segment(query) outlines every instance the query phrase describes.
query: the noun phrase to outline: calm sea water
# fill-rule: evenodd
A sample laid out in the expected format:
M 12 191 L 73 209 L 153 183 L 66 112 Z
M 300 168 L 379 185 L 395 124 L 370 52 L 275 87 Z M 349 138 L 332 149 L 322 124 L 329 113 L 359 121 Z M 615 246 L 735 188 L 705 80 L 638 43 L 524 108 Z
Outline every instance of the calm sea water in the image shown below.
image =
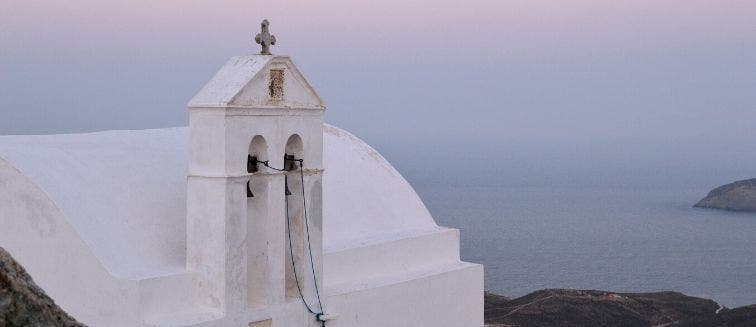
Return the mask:
M 542 288 L 570 288 L 636 292 L 672 290 L 695 296 L 710 298 L 730 307 L 756 303 L 756 214 L 737 213 L 691 208 L 693 204 L 709 190 L 701 189 L 629 189 L 606 187 L 528 187 L 419 185 L 416 189 L 439 224 L 461 229 L 461 252 L 464 260 L 485 264 L 485 289 L 514 298 Z

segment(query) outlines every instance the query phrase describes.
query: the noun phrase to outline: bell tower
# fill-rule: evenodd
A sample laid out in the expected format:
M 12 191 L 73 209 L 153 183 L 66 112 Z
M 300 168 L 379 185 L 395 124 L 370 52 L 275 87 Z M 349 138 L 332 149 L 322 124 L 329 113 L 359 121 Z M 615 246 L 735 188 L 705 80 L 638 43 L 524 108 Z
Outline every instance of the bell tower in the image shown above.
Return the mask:
M 240 325 L 253 326 L 255 321 L 265 321 L 273 326 L 316 326 L 313 317 L 302 313 L 307 310 L 303 302 L 319 310 L 319 302 L 316 298 L 316 283 L 322 282 L 322 181 L 323 127 L 324 103 L 289 57 L 270 54 L 270 47 L 276 39 L 268 33 L 268 22 L 263 21 L 263 31 L 255 38 L 264 50 L 259 54 L 231 58 L 189 103 L 189 157 L 187 201 L 187 267 L 197 272 L 196 286 L 202 299 L 200 305 L 226 313 L 246 311 L 250 314 L 235 318 Z

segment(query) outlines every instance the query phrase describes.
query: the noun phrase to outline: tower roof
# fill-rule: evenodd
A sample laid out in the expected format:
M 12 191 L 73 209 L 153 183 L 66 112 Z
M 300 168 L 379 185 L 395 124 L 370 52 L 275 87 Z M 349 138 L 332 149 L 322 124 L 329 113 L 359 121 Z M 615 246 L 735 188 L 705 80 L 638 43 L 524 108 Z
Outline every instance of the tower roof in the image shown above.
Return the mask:
M 267 108 L 276 107 L 321 109 L 325 108 L 325 104 L 311 85 L 288 56 L 272 55 L 249 55 L 232 57 L 213 77 L 189 102 L 189 108 L 224 108 L 228 107 L 255 108 Z M 271 71 L 282 71 L 283 85 L 283 94 L 282 98 L 271 97 Z

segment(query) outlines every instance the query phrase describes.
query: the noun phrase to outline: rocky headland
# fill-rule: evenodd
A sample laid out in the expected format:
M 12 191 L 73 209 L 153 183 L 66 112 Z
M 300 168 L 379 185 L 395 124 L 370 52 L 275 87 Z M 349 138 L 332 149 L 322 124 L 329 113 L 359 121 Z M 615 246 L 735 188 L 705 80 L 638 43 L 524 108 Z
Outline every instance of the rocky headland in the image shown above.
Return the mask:
M 720 209 L 736 211 L 756 212 L 756 179 L 749 179 L 735 182 L 718 187 L 709 192 L 707 196 L 694 205 L 695 207 Z
M 515 326 L 551 327 L 592 326 L 644 327 L 653 326 L 710 326 L 714 327 L 725 326 L 741 327 L 756 326 L 756 305 L 741 307 L 734 309 L 724 308 L 712 300 L 688 296 L 677 292 L 633 293 L 618 293 L 589 290 L 549 289 L 534 292 L 519 298 L 513 299 L 486 292 L 485 297 L 485 318 L 486 326 L 496 327 Z
M 0 246 L 0 326 L 7 327 L 21 326 L 30 327 L 48 327 L 52 326 L 71 327 L 84 326 L 66 313 L 39 287 L 35 283 L 22 266 L 4 249 Z

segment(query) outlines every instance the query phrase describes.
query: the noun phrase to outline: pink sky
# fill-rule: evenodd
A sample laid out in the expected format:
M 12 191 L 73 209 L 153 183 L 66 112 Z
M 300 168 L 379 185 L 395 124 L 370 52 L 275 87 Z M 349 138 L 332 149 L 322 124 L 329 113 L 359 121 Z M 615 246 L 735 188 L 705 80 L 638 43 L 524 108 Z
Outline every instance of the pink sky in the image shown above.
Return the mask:
M 482 0 L 456 1 L 357 1 L 341 0 L 307 1 L 188 1 L 171 0 L 151 1 L 140 0 L 120 1 L 80 0 L 62 1 L 13 1 L 0 3 L 0 32 L 4 40 L 39 47 L 94 38 L 118 49 L 118 40 L 131 41 L 169 37 L 196 40 L 201 37 L 233 41 L 254 31 L 262 18 L 271 19 L 273 32 L 283 36 L 282 40 L 309 45 L 330 43 L 339 48 L 373 48 L 373 43 L 390 44 L 397 47 L 413 44 L 428 49 L 452 48 L 497 51 L 503 45 L 535 46 L 567 39 L 574 43 L 601 41 L 607 44 L 637 43 L 645 47 L 660 43 L 714 42 L 723 37 L 753 42 L 756 16 L 756 1 L 711 1 L 691 0 L 657 1 L 640 0 L 632 1 L 504 1 Z
M 472 144 L 478 137 L 503 138 L 505 134 L 549 140 L 569 137 L 592 141 L 595 135 L 612 135 L 633 141 L 640 136 L 666 135 L 673 122 L 680 135 L 693 135 L 713 124 L 735 139 L 752 130 L 756 61 L 756 0 L 642 0 L 624 1 L 590 0 L 563 1 L 521 0 L 414 1 L 402 0 L 364 1 L 332 0 L 309 1 L 63 0 L 3 0 L 0 9 L 0 132 L 70 131 L 113 128 L 154 127 L 185 124 L 184 104 L 228 57 L 258 51 L 253 39 L 262 18 L 268 18 L 279 42 L 272 52 L 291 55 L 302 67 L 331 106 L 327 119 L 371 140 L 388 137 L 381 126 L 392 125 L 399 139 L 447 137 L 452 140 L 463 134 Z M 413 114 L 407 121 L 395 122 L 391 114 Z M 433 114 L 433 122 L 422 126 L 412 122 Z M 86 113 L 95 118 L 89 123 L 76 118 Z M 477 115 L 459 115 L 469 108 L 476 108 Z M 10 110 L 15 107 L 34 108 L 28 111 Z

